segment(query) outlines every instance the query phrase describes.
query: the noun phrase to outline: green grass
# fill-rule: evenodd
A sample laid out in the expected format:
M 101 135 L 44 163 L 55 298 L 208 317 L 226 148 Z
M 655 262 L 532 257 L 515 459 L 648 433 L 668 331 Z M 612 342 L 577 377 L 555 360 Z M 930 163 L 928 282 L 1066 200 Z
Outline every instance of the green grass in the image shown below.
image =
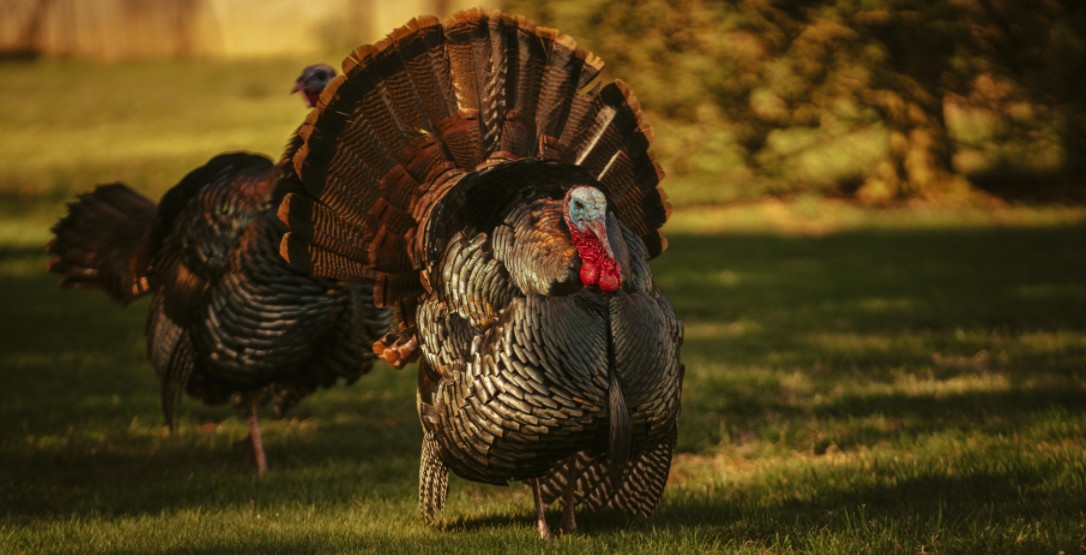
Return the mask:
M 0 62 L 0 142 L 0 194 L 19 197 L 49 197 L 55 200 L 99 182 L 122 180 L 157 197 L 188 171 L 218 153 L 231 150 L 249 150 L 278 156 L 294 128 L 300 123 L 307 110 L 297 96 L 288 94 L 295 78 L 307 63 L 332 60 L 279 60 L 242 63 L 139 62 L 111 65 L 90 65 L 64 62 L 24 63 Z
M 267 62 L 251 72 L 241 65 L 0 66 L 0 125 L 9 126 L 21 98 L 24 134 L 0 133 L 0 343 L 0 486 L 0 552 L 170 553 L 487 552 L 582 552 L 1049 553 L 1086 551 L 1086 212 L 1080 208 L 930 209 L 871 211 L 814 199 L 727 209 L 679 208 L 670 227 L 670 250 L 654 264 L 656 276 L 686 324 L 686 373 L 679 444 L 671 481 L 657 514 L 647 522 L 609 513 L 581 514 L 581 532 L 546 545 L 535 536 L 527 487 L 500 488 L 453 480 L 446 530 L 429 530 L 414 515 L 419 429 L 414 409 L 414 374 L 381 366 L 352 386 L 326 390 L 304 401 L 287 419 L 263 423 L 271 472 L 261 481 L 237 442 L 245 437 L 244 423 L 228 408 L 185 402 L 178 432 L 168 437 L 161 422 L 156 381 L 144 357 L 142 335 L 146 301 L 122 310 L 97 292 L 61 291 L 43 270 L 42 246 L 64 196 L 100 179 L 123 178 L 154 194 L 219 150 L 238 148 L 275 153 L 304 111 L 285 93 L 299 63 Z M 121 75 L 142 99 L 157 80 L 169 78 L 174 91 L 125 116 L 125 100 L 104 93 Z M 51 110 L 25 95 L 22 85 L 41 78 L 42 101 L 60 98 L 59 76 L 81 84 L 76 106 Z M 62 152 L 83 141 L 108 144 L 100 158 L 89 151 L 70 161 Z M 101 126 L 133 132 L 122 149 L 98 134 Z M 277 108 L 227 115 L 246 98 Z M 244 92 L 283 81 L 264 96 Z M 204 104 L 211 115 L 189 114 Z

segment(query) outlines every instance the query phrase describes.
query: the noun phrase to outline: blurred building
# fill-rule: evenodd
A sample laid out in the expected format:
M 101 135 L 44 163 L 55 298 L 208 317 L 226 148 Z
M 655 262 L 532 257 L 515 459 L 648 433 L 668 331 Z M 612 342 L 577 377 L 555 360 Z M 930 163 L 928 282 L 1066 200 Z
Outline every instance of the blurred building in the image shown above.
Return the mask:
M 251 57 L 302 56 L 347 50 L 357 45 L 376 41 L 414 16 L 428 14 L 442 16 L 477 5 L 496 5 L 491 0 L 94 0 L 0 0 L 0 57 L 65 57 L 108 61 L 168 57 Z

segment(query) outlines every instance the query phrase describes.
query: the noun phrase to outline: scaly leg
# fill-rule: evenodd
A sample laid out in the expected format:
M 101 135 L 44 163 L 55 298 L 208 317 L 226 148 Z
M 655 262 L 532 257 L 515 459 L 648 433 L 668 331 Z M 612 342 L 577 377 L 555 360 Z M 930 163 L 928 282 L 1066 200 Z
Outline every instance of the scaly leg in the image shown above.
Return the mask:
M 563 505 L 563 514 L 560 524 L 560 528 L 563 533 L 571 533 L 576 531 L 577 527 L 575 516 L 575 479 L 571 479 L 564 490 L 562 495 Z
M 577 527 L 575 517 L 576 493 L 576 487 L 580 474 L 580 470 L 578 467 L 578 455 L 574 455 L 567 459 L 560 473 L 565 482 L 565 486 L 562 491 L 563 513 L 560 523 L 560 528 L 563 533 L 571 533 L 576 531 Z
M 551 531 L 546 521 L 539 480 L 534 478 L 532 485 L 534 500 L 536 511 L 537 525 L 541 538 L 548 540 L 554 539 L 554 535 Z
M 263 477 L 267 470 L 266 458 L 262 443 L 262 438 L 258 418 L 258 413 L 260 406 L 259 396 L 254 396 L 250 401 L 248 416 L 248 425 L 252 447 L 257 466 L 258 476 Z

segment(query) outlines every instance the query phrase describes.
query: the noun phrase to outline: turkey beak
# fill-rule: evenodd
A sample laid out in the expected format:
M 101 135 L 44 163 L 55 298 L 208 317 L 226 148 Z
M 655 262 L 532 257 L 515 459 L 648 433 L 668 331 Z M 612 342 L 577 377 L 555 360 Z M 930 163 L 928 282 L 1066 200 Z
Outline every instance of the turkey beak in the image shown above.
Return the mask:
M 304 87 L 304 80 L 300 77 L 295 83 L 291 90 L 289 94 L 293 94 L 302 91 Z
M 608 239 L 605 218 L 602 217 L 586 221 L 586 229 L 587 229 L 596 236 L 604 248 L 607 254 L 610 258 L 614 259 L 614 254 Z

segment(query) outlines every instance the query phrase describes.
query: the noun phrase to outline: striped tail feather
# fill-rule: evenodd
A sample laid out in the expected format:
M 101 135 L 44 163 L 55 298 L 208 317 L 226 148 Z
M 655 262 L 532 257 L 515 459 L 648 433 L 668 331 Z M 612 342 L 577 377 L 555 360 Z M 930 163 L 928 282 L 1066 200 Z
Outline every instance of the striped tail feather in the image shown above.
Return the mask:
M 97 186 L 93 191 L 83 194 L 68 206 L 69 213 L 52 227 L 53 239 L 46 247 L 46 251 L 56 256 L 49 264 L 48 269 L 62 275 L 60 283 L 63 287 L 104 289 L 117 303 L 127 304 L 148 292 L 149 287 L 142 261 L 148 235 L 152 227 L 157 208 L 153 202 L 120 183 Z
M 330 82 L 299 131 L 285 179 L 294 181 L 280 207 L 280 218 L 291 228 L 282 241 L 281 254 L 294 264 L 316 274 L 343 279 L 377 274 L 376 299 L 383 307 L 410 300 L 426 291 L 418 276 L 432 258 L 426 221 L 455 190 L 475 181 L 463 177 L 518 160 L 545 160 L 578 167 L 598 182 L 612 201 L 616 216 L 645 240 L 650 258 L 662 253 L 666 245 L 658 230 L 670 214 L 669 206 L 659 184 L 663 174 L 649 149 L 653 131 L 642 119 L 640 105 L 624 82 L 601 83 L 602 60 L 578 48 L 573 39 L 519 17 L 479 8 L 461 12 L 442 22 L 432 17 L 416 18 L 376 44 L 355 49 L 343 63 L 343 74 Z M 505 187 L 527 187 L 520 180 L 511 179 Z

